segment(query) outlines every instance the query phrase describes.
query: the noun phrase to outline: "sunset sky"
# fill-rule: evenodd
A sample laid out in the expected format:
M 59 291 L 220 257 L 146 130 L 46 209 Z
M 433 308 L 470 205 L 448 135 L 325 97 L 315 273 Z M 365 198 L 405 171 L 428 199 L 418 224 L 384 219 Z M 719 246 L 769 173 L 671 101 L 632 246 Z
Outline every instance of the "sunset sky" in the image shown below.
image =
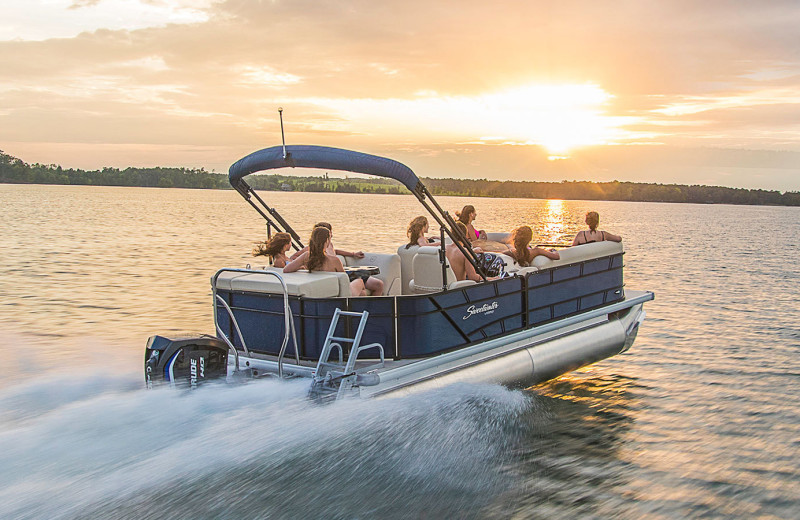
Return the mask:
M 283 106 L 288 143 L 337 146 L 399 159 L 422 176 L 527 180 L 618 180 L 800 190 L 800 2 L 654 0 L 474 2 L 470 1 L 92 0 L 6 0 L 0 18 L 0 149 L 25 161 L 93 169 L 109 166 L 188 166 L 223 172 L 242 155 L 281 142 L 277 108 Z

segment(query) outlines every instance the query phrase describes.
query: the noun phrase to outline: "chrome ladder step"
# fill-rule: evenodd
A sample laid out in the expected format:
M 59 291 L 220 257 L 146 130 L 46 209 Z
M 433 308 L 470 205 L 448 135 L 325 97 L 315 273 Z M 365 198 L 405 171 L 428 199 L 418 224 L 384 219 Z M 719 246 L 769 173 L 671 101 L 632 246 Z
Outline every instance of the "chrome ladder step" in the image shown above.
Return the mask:
M 359 376 L 367 372 L 385 366 L 384 348 L 378 342 L 362 346 L 360 343 L 369 315 L 368 311 L 357 312 L 345 311 L 336 307 L 320 355 L 309 392 L 310 397 L 332 397 L 334 392 L 337 400 L 345 395 L 353 388 L 359 385 Z M 358 317 L 359 321 L 354 338 L 334 336 L 340 316 Z M 356 364 L 359 354 L 370 349 L 378 349 L 381 362 L 357 369 Z M 352 344 L 346 364 L 343 360 L 344 352 L 340 342 L 347 342 Z M 330 362 L 330 355 L 335 347 L 338 351 L 338 362 Z M 368 380 L 362 377 L 363 385 Z

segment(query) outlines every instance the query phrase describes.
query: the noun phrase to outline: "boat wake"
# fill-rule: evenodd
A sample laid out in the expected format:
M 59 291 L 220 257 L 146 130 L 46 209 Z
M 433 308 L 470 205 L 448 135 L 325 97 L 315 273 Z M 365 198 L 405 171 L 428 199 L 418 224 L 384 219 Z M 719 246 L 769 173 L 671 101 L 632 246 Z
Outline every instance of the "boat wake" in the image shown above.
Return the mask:
M 481 509 L 491 489 L 501 493 L 512 483 L 508 468 L 518 430 L 515 423 L 532 402 L 525 394 L 496 386 L 456 385 L 434 392 L 380 400 L 345 400 L 329 405 L 314 404 L 305 398 L 308 382 L 257 381 L 241 386 L 207 386 L 196 391 L 144 390 L 138 371 L 123 375 L 74 374 L 67 376 L 41 375 L 24 383 L 0 389 L 0 468 L 0 518 L 165 518 L 430 517 Z

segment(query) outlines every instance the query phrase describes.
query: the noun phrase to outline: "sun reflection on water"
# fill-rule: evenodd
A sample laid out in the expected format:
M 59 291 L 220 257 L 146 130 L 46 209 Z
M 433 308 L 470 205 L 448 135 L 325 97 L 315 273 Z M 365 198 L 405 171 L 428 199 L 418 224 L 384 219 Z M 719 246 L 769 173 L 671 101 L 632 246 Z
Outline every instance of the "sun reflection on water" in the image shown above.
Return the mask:
M 545 212 L 542 217 L 542 230 L 541 239 L 544 243 L 553 244 L 562 242 L 566 231 L 565 218 L 565 212 L 564 201 L 559 199 L 546 200 Z

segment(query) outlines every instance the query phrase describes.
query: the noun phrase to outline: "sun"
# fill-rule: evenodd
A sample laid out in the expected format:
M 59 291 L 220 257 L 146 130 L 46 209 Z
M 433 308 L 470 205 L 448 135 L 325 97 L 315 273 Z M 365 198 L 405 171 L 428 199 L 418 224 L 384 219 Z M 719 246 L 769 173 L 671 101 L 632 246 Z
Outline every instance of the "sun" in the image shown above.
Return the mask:
M 486 102 L 494 115 L 492 123 L 498 132 L 516 142 L 540 145 L 554 157 L 560 158 L 568 155 L 571 150 L 583 146 L 603 144 L 611 140 L 620 121 L 606 114 L 605 108 L 613 96 L 596 84 L 562 84 L 558 85 L 530 85 L 486 95 Z
M 467 95 L 449 95 L 430 90 L 420 91 L 410 98 L 304 98 L 303 102 L 324 107 L 338 116 L 314 123 L 315 130 L 361 132 L 365 129 L 398 142 L 414 141 L 525 145 L 535 145 L 544 148 L 552 160 L 568 158 L 570 152 L 579 147 L 604 144 L 617 141 L 625 135 L 620 126 L 631 122 L 630 118 L 608 115 L 610 101 L 615 97 L 596 83 L 580 84 L 529 84 L 498 90 Z

